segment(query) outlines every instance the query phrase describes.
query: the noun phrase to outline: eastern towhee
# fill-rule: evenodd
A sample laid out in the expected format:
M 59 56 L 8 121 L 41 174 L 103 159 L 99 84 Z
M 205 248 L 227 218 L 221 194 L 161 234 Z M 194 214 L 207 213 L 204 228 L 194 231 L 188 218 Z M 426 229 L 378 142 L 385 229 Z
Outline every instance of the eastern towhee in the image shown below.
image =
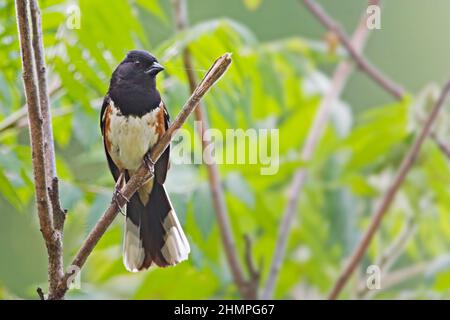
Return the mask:
M 133 174 L 141 164 L 146 154 L 155 144 L 168 127 L 169 121 L 169 116 L 164 104 L 156 87 L 156 75 L 164 69 L 152 55 L 145 51 L 134 50 L 129 52 L 125 58 L 113 72 L 108 92 L 104 99 L 101 111 L 101 127 L 106 155 L 110 170 L 116 182 L 116 196 L 120 194 L 120 190 L 123 185 Z M 189 244 L 179 222 L 164 186 L 169 163 L 170 145 L 164 152 L 154 166 L 154 177 L 141 187 L 129 200 L 126 207 L 126 218 L 123 249 L 123 261 L 127 270 L 134 272 L 147 268 L 154 264 L 163 267 L 176 264 L 187 259 L 190 251 Z

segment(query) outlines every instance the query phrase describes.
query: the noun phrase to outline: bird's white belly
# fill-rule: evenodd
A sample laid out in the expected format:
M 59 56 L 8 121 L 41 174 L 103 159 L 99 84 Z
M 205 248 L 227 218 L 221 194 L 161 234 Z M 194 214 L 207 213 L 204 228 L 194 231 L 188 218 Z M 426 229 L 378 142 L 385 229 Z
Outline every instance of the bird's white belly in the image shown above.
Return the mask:
M 160 110 L 156 108 L 149 113 L 141 117 L 133 116 L 123 116 L 116 107 L 112 107 L 112 111 L 110 119 L 110 131 L 108 136 L 111 144 L 111 150 L 110 154 L 112 159 L 118 167 L 129 170 L 136 170 L 140 165 L 146 152 L 158 141 L 157 125 L 158 127 L 157 117 Z

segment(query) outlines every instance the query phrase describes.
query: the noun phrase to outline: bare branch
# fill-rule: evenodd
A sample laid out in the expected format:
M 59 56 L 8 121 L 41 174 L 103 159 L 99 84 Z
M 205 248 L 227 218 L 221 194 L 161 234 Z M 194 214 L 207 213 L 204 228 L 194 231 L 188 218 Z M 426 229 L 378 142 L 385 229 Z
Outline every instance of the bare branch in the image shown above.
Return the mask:
M 147 165 L 144 162 L 130 179 L 121 191 L 124 197 L 120 197 L 117 201 L 112 201 L 110 206 L 96 224 L 87 237 L 71 264 L 72 270 L 76 269 L 80 270 L 98 242 L 119 212 L 118 201 L 121 207 L 125 205 L 125 198 L 130 199 L 135 192 L 146 182 L 153 176 Z M 180 112 L 168 129 L 161 137 L 156 145 L 150 150 L 150 156 L 153 163 L 156 163 L 160 156 L 170 143 L 173 137 L 177 131 L 184 123 L 197 106 L 204 95 L 226 71 L 231 63 L 231 55 L 227 53 L 217 59 L 213 65 L 206 74 L 191 96 L 185 104 Z M 55 299 L 62 299 L 69 288 L 69 281 L 74 272 L 66 272 L 60 284 L 56 293 L 52 298 Z
M 42 125 L 43 121 L 40 109 L 39 96 L 39 90 L 36 81 L 36 77 L 35 70 L 33 66 L 33 50 L 30 35 L 30 26 L 28 18 L 28 1 L 16 0 L 16 12 L 21 52 L 23 72 L 23 77 L 25 92 L 28 108 L 29 127 L 32 152 L 32 160 L 35 186 L 37 210 L 39 219 L 40 228 L 45 241 L 49 258 L 49 287 L 51 293 L 56 289 L 58 282 L 58 262 L 55 256 L 53 255 L 56 241 L 55 239 L 56 235 L 53 228 L 47 192 L 44 147 L 45 140 Z
M 205 165 L 207 169 L 209 183 L 212 194 L 212 198 L 219 227 L 221 238 L 228 263 L 236 285 L 242 297 L 246 299 L 255 299 L 257 295 L 257 287 L 251 285 L 244 277 L 239 261 L 234 240 L 221 182 L 220 174 L 217 165 L 214 161 L 205 161 Z M 209 125 L 203 104 L 201 102 L 196 109 L 194 114 L 196 121 L 199 121 L 201 125 L 197 126 L 198 130 L 198 134 L 201 140 L 203 150 L 207 149 L 211 143 L 204 139 L 204 132 L 209 129 Z M 188 20 L 187 5 L 185 0 L 174 0 L 173 2 L 175 21 L 178 30 L 182 31 L 188 26 Z M 183 49 L 182 57 L 191 92 L 194 91 L 197 85 L 197 81 L 193 66 L 192 58 L 188 48 Z
M 42 120 L 43 140 L 46 186 L 52 185 L 55 180 L 57 186 L 56 170 L 56 166 L 53 137 L 52 125 L 49 102 L 49 97 L 43 43 L 41 15 L 37 0 L 29 0 L 32 31 L 32 42 L 36 72 L 36 79 L 38 87 L 39 97 L 39 103 Z M 49 267 L 50 280 L 49 281 L 49 296 L 51 297 L 64 273 L 63 268 L 63 249 L 62 236 L 63 226 L 61 223 L 58 229 L 53 230 L 53 240 L 47 244 L 48 249 Z M 57 219 L 57 222 L 64 223 L 64 217 L 60 217 L 61 211 L 52 211 L 50 215 L 53 219 L 53 225 Z M 59 198 L 52 198 L 47 198 L 52 202 L 51 209 L 59 207 Z
M 307 170 L 304 168 L 300 168 L 295 173 L 291 184 L 289 188 L 288 200 L 279 229 L 277 242 L 269 273 L 268 279 L 262 295 L 262 299 L 269 299 L 272 297 L 275 283 L 283 261 L 285 253 L 290 229 L 294 219 L 300 195 L 304 185 L 307 175 Z M 344 61 L 339 64 L 332 78 L 330 86 L 330 91 L 324 96 L 318 109 L 313 123 L 310 129 L 301 153 L 301 157 L 303 161 L 309 161 L 312 157 L 316 147 L 329 120 L 331 109 L 340 95 L 353 69 L 352 63 L 348 61 Z M 366 41 L 368 33 L 366 25 L 366 14 L 364 14 L 352 37 L 351 43 L 353 47 L 358 53 L 362 51 Z M 380 1 L 374 0 L 370 0 L 369 4 L 376 4 Z
M 405 94 L 404 89 L 384 75 L 367 60 L 354 46 L 342 27 L 338 24 L 324 11 L 322 7 L 313 0 L 304 0 L 305 5 L 327 29 L 335 33 L 339 40 L 346 49 L 358 67 L 368 75 L 386 91 L 392 95 L 397 99 L 402 99 Z M 371 1 L 376 5 L 380 1 Z
M 424 141 L 429 135 L 433 125 L 442 107 L 446 100 L 450 90 L 450 79 L 443 88 L 439 98 L 428 117 L 420 133 L 404 157 L 394 180 L 381 200 L 374 213 L 371 223 L 357 247 L 350 258 L 348 263 L 342 272 L 337 281 L 329 296 L 330 299 L 336 299 L 344 287 L 356 267 L 360 262 L 368 247 L 384 216 L 388 210 L 394 199 L 396 194 L 414 163 Z
M 28 113 L 30 129 L 30 137 L 32 148 L 33 158 L 32 156 L 35 183 L 38 212 L 40 220 L 42 233 L 46 239 L 51 239 L 52 235 L 52 225 L 50 217 L 50 212 L 48 207 L 47 196 L 45 172 L 45 165 L 43 147 L 44 141 L 42 127 L 42 120 L 39 103 L 39 93 L 35 81 L 35 71 L 33 67 L 33 53 L 30 35 L 30 27 L 28 19 L 27 1 L 16 1 L 16 7 L 17 19 L 20 41 L 23 71 L 23 80 L 25 89 L 25 93 L 28 107 Z
M 47 83 L 47 75 L 45 63 L 44 50 L 43 45 L 42 26 L 40 9 L 37 0 L 29 0 L 30 6 L 31 17 L 33 37 L 32 40 L 35 62 L 35 66 L 37 71 L 37 81 L 39 89 L 40 108 L 43 120 L 43 129 L 45 141 L 44 142 L 44 153 L 46 160 L 47 184 L 51 186 L 52 179 L 56 177 L 56 170 L 54 146 L 52 126 L 51 116 L 50 112 L 49 95 Z

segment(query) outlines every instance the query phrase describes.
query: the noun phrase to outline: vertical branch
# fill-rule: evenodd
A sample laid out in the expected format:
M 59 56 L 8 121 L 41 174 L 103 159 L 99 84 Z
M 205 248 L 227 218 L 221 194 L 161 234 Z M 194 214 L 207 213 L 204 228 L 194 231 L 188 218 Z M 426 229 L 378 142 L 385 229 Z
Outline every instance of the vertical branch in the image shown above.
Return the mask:
M 37 80 L 39 91 L 40 107 L 43 120 L 43 131 L 45 140 L 44 143 L 44 152 L 46 159 L 47 185 L 51 185 L 53 177 L 56 177 L 56 170 L 54 146 L 52 124 L 50 110 L 49 95 L 47 81 L 47 75 L 45 63 L 42 28 L 41 15 L 40 9 L 37 0 L 30 0 L 30 6 L 33 37 L 32 40 L 35 63 L 35 65 L 37 72 Z
M 43 121 L 40 108 L 39 93 L 39 89 L 36 83 L 36 75 L 33 63 L 33 50 L 32 46 L 30 25 L 28 17 L 28 1 L 16 0 L 16 12 L 20 43 L 23 73 L 23 79 L 28 109 L 28 115 L 30 131 L 30 137 L 32 153 L 32 158 L 35 186 L 37 211 L 39 219 L 40 228 L 44 238 L 49 256 L 49 288 L 51 293 L 56 289 L 59 279 L 57 262 L 53 259 L 54 245 L 54 234 L 50 208 L 48 199 L 44 147 L 45 141 L 43 129 Z
M 47 191 L 49 195 L 51 214 L 55 231 L 53 241 L 50 242 L 50 248 L 48 248 L 49 262 L 49 272 L 52 280 L 51 283 L 50 297 L 52 296 L 57 284 L 62 278 L 64 273 L 63 266 L 63 228 L 65 217 L 65 211 L 61 209 L 59 199 L 58 180 L 56 176 L 56 166 L 53 135 L 47 79 L 47 75 L 45 61 L 45 53 L 43 43 L 42 25 L 40 8 L 37 0 L 29 0 L 32 30 L 33 37 L 32 41 L 39 94 L 40 109 L 42 118 L 43 136 Z
M 433 125 L 442 107 L 446 100 L 450 90 L 450 79 L 443 88 L 439 98 L 435 104 L 420 133 L 404 157 L 396 175 L 392 183 L 374 212 L 370 225 L 350 258 L 348 263 L 342 272 L 329 295 L 329 299 L 336 299 L 344 287 L 356 267 L 360 262 L 368 247 L 384 216 L 390 207 L 397 193 L 414 163 L 418 155 L 423 143 L 430 133 Z
M 307 177 L 307 170 L 304 168 L 300 168 L 295 173 L 291 184 L 289 188 L 288 200 L 279 229 L 277 241 L 269 272 L 268 279 L 262 295 L 262 299 L 269 299 L 272 297 L 277 277 L 281 268 L 285 254 L 289 234 L 292 223 L 295 217 L 295 213 L 298 205 L 300 195 Z M 353 64 L 349 61 L 344 61 L 339 64 L 331 80 L 330 89 L 323 98 L 318 109 L 313 123 L 310 129 L 301 153 L 302 160 L 306 162 L 310 160 L 329 120 L 331 109 L 342 92 L 349 77 L 353 69 Z M 361 52 L 366 42 L 369 30 L 366 26 L 366 14 L 364 14 L 351 39 L 351 43 L 357 53 Z M 378 4 L 380 0 L 370 0 L 368 4 Z
M 222 187 L 219 170 L 215 161 L 205 161 L 205 165 L 208 173 L 208 178 L 213 200 L 214 207 L 219 226 L 221 239 L 223 244 L 227 260 L 234 280 L 242 297 L 248 299 L 257 299 L 257 285 L 252 284 L 245 279 L 239 261 L 234 240 Z M 176 27 L 179 31 L 183 31 L 188 25 L 188 17 L 186 0 L 173 0 L 174 11 Z M 198 107 L 194 111 L 195 120 L 201 124 L 198 128 L 198 134 L 201 140 L 203 150 L 207 149 L 210 143 L 204 137 L 204 133 L 209 127 L 203 104 L 200 102 Z M 192 57 L 187 47 L 183 50 L 182 57 L 184 66 L 188 80 L 191 94 L 197 86 L 197 81 L 193 66 Z

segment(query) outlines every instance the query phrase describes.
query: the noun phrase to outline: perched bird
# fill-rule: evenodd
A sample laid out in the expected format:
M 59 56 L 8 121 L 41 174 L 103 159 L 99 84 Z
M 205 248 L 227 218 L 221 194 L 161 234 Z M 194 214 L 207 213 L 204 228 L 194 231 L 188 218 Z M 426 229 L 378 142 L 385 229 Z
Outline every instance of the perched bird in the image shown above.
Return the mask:
M 158 62 L 156 58 L 146 51 L 134 50 L 128 53 L 125 58 L 113 72 L 109 88 L 102 105 L 100 122 L 106 155 L 110 170 L 116 182 L 115 197 L 124 196 L 119 192 L 123 185 L 133 174 L 141 164 L 143 160 L 152 168 L 151 158 L 145 156 L 169 126 L 169 116 L 164 104 L 156 87 L 156 75 L 164 69 Z M 154 177 L 141 187 L 131 198 L 127 199 L 123 251 L 123 261 L 127 270 L 135 272 L 148 268 L 153 264 L 162 267 L 173 265 L 187 259 L 190 251 L 189 244 L 179 222 L 164 186 L 169 163 L 170 145 L 154 165 Z

